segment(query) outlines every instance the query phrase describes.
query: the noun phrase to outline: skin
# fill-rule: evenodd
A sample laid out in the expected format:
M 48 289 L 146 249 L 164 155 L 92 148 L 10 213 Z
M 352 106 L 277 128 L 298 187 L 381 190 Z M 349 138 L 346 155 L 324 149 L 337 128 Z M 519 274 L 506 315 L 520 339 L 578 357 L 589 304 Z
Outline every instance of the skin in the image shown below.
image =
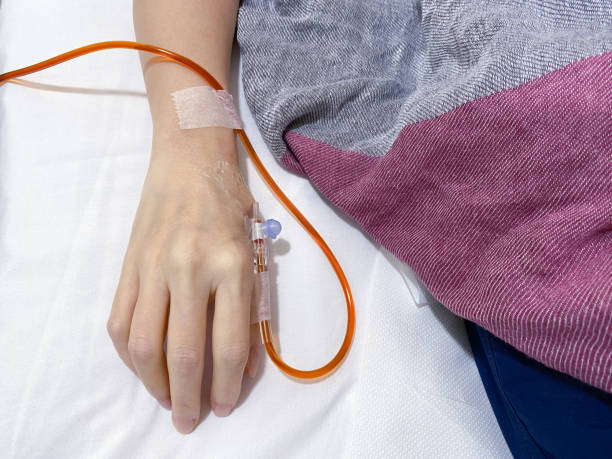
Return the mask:
M 153 138 L 150 162 L 107 325 L 107 330 L 120 357 L 142 382 L 150 394 L 164 407 L 172 410 L 172 423 L 181 434 L 191 433 L 199 421 L 201 413 L 201 392 L 205 355 L 207 307 L 213 304 L 212 347 L 213 370 L 210 403 L 216 415 L 227 416 L 238 401 L 245 369 L 252 376 L 256 371 L 261 346 L 253 346 L 256 327 L 250 327 L 250 304 L 253 285 L 252 249 L 244 230 L 244 216 L 251 212 L 253 197 L 240 180 L 220 180 L 210 175 L 220 160 L 225 166 L 224 177 L 239 173 L 235 133 L 231 129 L 214 127 L 179 131 L 174 105 L 169 93 L 184 88 L 206 84 L 199 76 L 178 65 L 154 58 L 146 52 L 140 54 L 153 122 Z M 203 66 L 227 89 L 229 80 L 231 52 L 239 0 L 134 0 L 133 7 L 136 40 L 170 49 L 186 56 Z

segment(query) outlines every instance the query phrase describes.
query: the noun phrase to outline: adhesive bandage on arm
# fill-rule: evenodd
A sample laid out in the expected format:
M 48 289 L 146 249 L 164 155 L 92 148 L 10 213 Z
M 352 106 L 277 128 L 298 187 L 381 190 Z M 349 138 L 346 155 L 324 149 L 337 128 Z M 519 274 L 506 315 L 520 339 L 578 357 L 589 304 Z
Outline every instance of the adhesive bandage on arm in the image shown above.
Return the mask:
M 192 129 L 206 127 L 225 127 L 233 129 L 242 129 L 242 124 L 233 104 L 233 98 L 231 94 L 224 90 L 216 90 L 209 86 L 197 86 L 176 91 L 170 94 L 174 101 L 179 123 L 180 129 Z
M 316 230 L 281 190 L 267 171 L 253 147 L 245 131 L 240 127 L 237 134 L 259 173 L 275 195 L 301 224 L 318 244 L 336 273 L 346 299 L 347 313 L 347 325 L 344 339 L 338 352 L 327 364 L 313 370 L 300 370 L 289 365 L 282 360 L 275 349 L 269 319 L 264 319 L 259 322 L 261 337 L 267 353 L 273 363 L 282 371 L 292 378 L 301 378 L 313 381 L 328 376 L 338 367 L 349 351 L 355 332 L 355 311 L 354 302 L 348 281 L 340 265 L 330 249 Z M 221 87 L 217 80 L 203 68 L 188 58 L 173 51 L 148 44 L 129 41 L 107 41 L 92 44 L 68 51 L 64 53 L 26 67 L 0 74 L 0 86 L 9 81 L 56 65 L 87 54 L 108 49 L 131 49 L 153 53 L 189 68 L 214 87 Z M 228 122 L 225 118 L 225 125 L 218 121 L 187 122 L 192 117 L 186 117 L 186 129 L 217 125 L 233 127 L 241 124 L 232 105 Z M 274 238 L 280 230 L 280 223 L 270 220 L 262 222 L 259 216 L 254 234 L 258 235 L 260 229 L 269 237 Z M 269 317 L 269 302 L 266 295 L 269 290 L 269 275 L 262 275 L 258 280 L 263 288 L 263 293 L 259 297 L 262 301 L 261 307 L 268 305 L 268 312 L 262 310 L 263 314 L 255 317 Z M 255 273 L 267 272 L 265 257 L 255 256 Z M 266 253 L 260 249 L 262 240 L 258 237 L 253 241 L 256 254 Z M 204 105 L 200 99 L 195 105 Z M 227 97 L 225 102 L 221 101 L 222 106 L 226 106 Z M 258 216 L 258 212 L 254 212 L 254 217 Z

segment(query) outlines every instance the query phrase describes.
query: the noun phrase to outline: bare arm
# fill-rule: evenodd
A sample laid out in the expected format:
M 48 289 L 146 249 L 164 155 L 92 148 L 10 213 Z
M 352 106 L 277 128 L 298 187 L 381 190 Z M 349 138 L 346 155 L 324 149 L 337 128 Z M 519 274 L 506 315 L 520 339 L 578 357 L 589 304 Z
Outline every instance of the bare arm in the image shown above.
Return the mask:
M 231 53 L 239 0 L 133 0 L 134 22 L 137 41 L 164 47 L 184 55 L 201 65 L 227 90 L 229 85 Z M 154 56 L 148 53 L 141 53 L 141 58 L 154 127 L 154 142 L 159 142 L 163 146 L 171 142 L 193 147 L 214 142 L 226 145 L 235 143 L 235 137 L 232 131 L 226 128 L 211 128 L 179 131 L 170 93 L 179 89 L 207 84 L 197 75 L 190 70 L 171 62 L 157 60 L 149 65 Z
M 251 207 L 252 197 L 242 182 L 235 179 L 239 174 L 235 133 L 232 129 L 219 127 L 179 130 L 171 92 L 188 87 L 207 84 L 199 76 L 177 64 L 162 61 L 145 52 L 141 57 L 153 123 L 153 141 L 150 164 L 107 327 L 118 353 L 123 361 L 141 380 L 151 395 L 167 408 L 171 405 L 173 422 L 179 433 L 191 433 L 201 415 L 200 396 L 204 365 L 207 304 L 214 296 L 215 310 L 212 331 L 213 374 L 210 401 L 213 409 L 218 416 L 228 415 L 239 397 L 245 365 L 257 359 L 250 348 L 249 325 L 252 282 L 252 257 L 250 243 L 244 233 L 243 219 Z M 224 88 L 228 89 L 231 52 L 239 0 L 133 0 L 136 40 L 170 49 L 188 57 L 209 71 Z M 215 175 L 220 160 L 224 166 L 223 176 Z M 163 346 L 167 327 L 167 351 L 165 356 Z

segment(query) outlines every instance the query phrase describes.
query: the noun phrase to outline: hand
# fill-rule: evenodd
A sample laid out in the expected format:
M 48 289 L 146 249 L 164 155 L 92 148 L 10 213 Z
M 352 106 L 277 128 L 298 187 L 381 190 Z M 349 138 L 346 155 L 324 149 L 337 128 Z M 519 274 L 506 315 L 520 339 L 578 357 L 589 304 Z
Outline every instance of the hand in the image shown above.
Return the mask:
M 211 145 L 201 146 L 194 152 L 179 146 L 155 147 L 155 141 L 151 162 L 147 173 L 107 326 L 108 332 L 121 359 L 141 380 L 149 392 L 164 407 L 172 410 L 173 423 L 178 431 L 185 434 L 193 430 L 199 419 L 201 402 L 200 398 L 204 364 L 207 308 L 210 299 L 214 298 L 215 306 L 212 334 L 213 372 L 210 405 L 218 416 L 227 416 L 239 398 L 243 373 L 248 360 L 248 373 L 254 376 L 260 356 L 259 346 L 250 348 L 257 340 L 250 337 L 250 302 L 253 284 L 252 248 L 244 229 L 244 216 L 249 214 L 253 200 L 241 177 L 237 164 L 235 146 L 223 145 L 224 149 L 234 149 L 233 154 L 209 155 Z M 162 347 L 167 336 L 167 356 Z

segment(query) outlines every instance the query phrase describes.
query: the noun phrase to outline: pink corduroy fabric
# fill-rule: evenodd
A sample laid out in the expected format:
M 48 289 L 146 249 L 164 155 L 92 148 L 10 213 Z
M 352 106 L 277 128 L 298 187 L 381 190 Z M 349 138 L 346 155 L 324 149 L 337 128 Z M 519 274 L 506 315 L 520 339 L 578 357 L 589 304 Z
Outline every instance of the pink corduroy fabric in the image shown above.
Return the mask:
M 517 87 L 466 103 L 440 116 L 405 126 L 388 152 L 379 158 L 340 149 L 290 131 L 284 135 L 289 149 L 282 160 L 287 168 L 304 174 L 333 203 L 357 221 L 361 228 L 412 268 L 439 302 L 460 316 L 473 321 L 536 360 L 610 393 L 612 388 L 612 52 L 582 60 Z

